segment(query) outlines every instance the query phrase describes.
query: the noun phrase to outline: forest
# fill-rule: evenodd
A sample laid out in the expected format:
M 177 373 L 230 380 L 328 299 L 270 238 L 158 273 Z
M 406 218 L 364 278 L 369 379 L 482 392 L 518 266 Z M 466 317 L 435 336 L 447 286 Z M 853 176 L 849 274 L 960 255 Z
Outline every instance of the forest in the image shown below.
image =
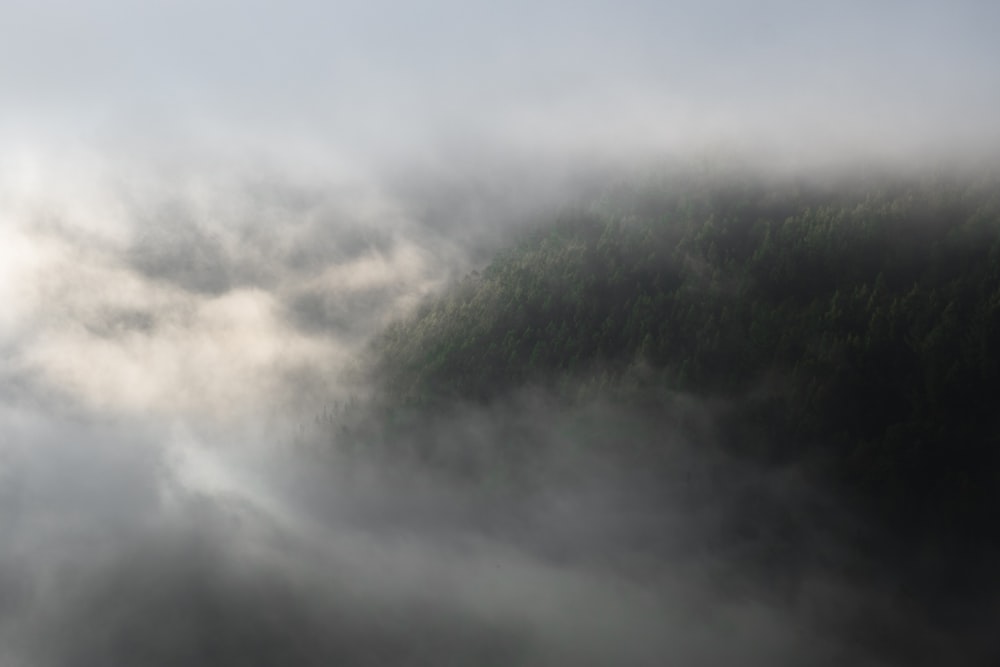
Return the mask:
M 532 227 L 488 263 L 385 330 L 369 349 L 379 423 L 412 424 L 458 404 L 486 405 L 529 387 L 543 388 L 561 405 L 582 405 L 598 397 L 676 425 L 681 397 L 713 405 L 713 446 L 764 466 L 802 466 L 814 482 L 834 489 L 903 553 L 930 552 L 936 568 L 983 559 L 998 545 L 1000 414 L 1000 193 L 991 178 L 854 176 L 824 181 L 678 174 L 617 185 Z M 671 450 L 620 432 L 605 446 L 655 469 Z

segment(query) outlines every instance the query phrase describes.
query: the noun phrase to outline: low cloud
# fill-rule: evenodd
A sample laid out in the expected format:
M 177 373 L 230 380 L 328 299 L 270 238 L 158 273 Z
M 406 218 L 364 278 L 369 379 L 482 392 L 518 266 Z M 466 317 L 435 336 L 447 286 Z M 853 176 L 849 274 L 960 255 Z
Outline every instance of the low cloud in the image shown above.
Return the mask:
M 106 414 L 130 413 L 238 415 L 303 399 L 296 387 L 305 372 L 316 374 L 313 385 L 336 376 L 338 368 L 353 362 L 364 338 L 440 283 L 450 270 L 414 233 L 413 224 L 394 213 L 391 201 L 379 204 L 373 194 L 344 201 L 304 184 L 300 194 L 289 185 L 255 189 L 250 178 L 237 187 L 228 178 L 218 183 L 218 193 L 208 183 L 129 187 L 97 177 L 90 181 L 91 199 L 120 203 L 87 211 L 88 201 L 74 197 L 84 186 L 74 180 L 60 193 L 62 183 L 54 177 L 51 193 L 9 192 L 3 235 L 8 242 L 4 292 L 9 304 L 2 332 L 7 354 L 5 374 L 29 374 L 54 392 Z
M 103 664 L 109 662 L 239 664 L 438 664 L 451 661 L 504 665 L 659 665 L 665 660 L 691 664 L 933 664 L 956 655 L 957 643 L 899 605 L 889 589 L 849 574 L 864 562 L 840 551 L 836 513 L 814 511 L 823 494 L 796 481 L 791 472 L 755 470 L 663 428 L 666 422 L 606 404 L 557 411 L 536 393 L 498 407 L 461 409 L 428 430 L 421 427 L 383 451 L 374 440 L 367 454 L 311 446 L 305 455 L 274 445 L 280 438 L 257 423 L 240 437 L 148 420 L 87 421 L 4 407 L 2 546 L 0 550 L 0 655 L 11 665 Z M 458 476 L 406 460 L 407 446 L 452 448 L 480 456 L 472 473 Z M 631 448 L 658 446 L 669 464 L 656 475 L 612 453 L 623 437 Z M 509 440 L 513 429 L 535 455 L 511 466 Z M 617 435 L 593 427 L 608 422 L 632 426 Z M 802 534 L 783 541 L 789 519 Z M 973 661 L 975 645 L 962 648 Z
M 370 335 L 466 270 L 536 214 L 585 194 L 597 170 L 560 177 L 511 176 L 511 188 L 471 171 L 434 187 L 433 180 L 400 172 L 376 186 L 273 182 L 256 176 L 193 179 L 167 187 L 135 175 L 133 190 L 98 179 L 85 189 L 94 209 L 74 208 L 69 194 L 38 200 L 29 193 L 6 197 L 3 233 L 17 251 L 3 267 L 10 306 L 3 324 L 0 406 L 0 523 L 6 537 L 0 552 L 0 657 L 10 665 L 204 662 L 214 664 L 439 664 L 443 661 L 520 665 L 689 664 L 934 664 L 960 650 L 970 662 L 981 659 L 982 633 L 940 626 L 903 603 L 884 564 L 846 549 L 865 526 L 799 470 L 764 470 L 728 458 L 714 446 L 715 407 L 687 396 L 681 414 L 652 414 L 596 401 L 570 409 L 536 391 L 489 406 L 459 406 L 438 421 L 369 431 L 359 442 L 346 437 L 365 417 L 356 365 Z

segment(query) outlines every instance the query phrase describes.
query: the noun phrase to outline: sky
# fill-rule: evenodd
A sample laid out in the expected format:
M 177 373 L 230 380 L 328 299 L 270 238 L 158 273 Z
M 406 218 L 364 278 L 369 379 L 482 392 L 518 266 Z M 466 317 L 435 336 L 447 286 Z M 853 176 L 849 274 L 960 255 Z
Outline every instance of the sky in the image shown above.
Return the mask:
M 424 159 L 445 148 L 500 149 L 543 155 L 570 151 L 633 152 L 643 149 L 700 148 L 706 143 L 742 143 L 758 150 L 778 142 L 786 150 L 852 150 L 913 151 L 979 147 L 984 136 L 995 145 L 996 131 L 991 113 L 998 101 L 996 30 L 1000 12 L 992 2 L 699 2 L 425 2 L 421 3 L 357 2 L 186 2 L 5 2 L 0 52 L 4 130 L 33 149 L 38 141 L 54 152 L 79 144 L 128 154 L 198 149 L 332 153 L 353 161 Z
M 677 511 L 657 518 L 630 483 L 582 462 L 587 489 L 556 485 L 545 497 L 501 500 L 520 528 L 490 525 L 498 501 L 383 463 L 329 480 L 329 468 L 288 454 L 317 415 L 366 391 L 356 371 L 371 335 L 483 261 L 518 226 L 581 195 L 593 175 L 661 159 L 739 158 L 772 170 L 874 162 L 895 165 L 995 159 L 1000 135 L 994 112 L 1000 105 L 1000 5 L 992 2 L 430 2 L 98 1 L 7 0 L 0 8 L 0 483 L 0 660 L 5 665 L 125 664 L 198 664 L 200 645 L 215 645 L 217 664 L 254 664 L 235 645 L 254 636 L 257 664 L 400 661 L 417 645 L 430 665 L 444 654 L 475 664 L 659 664 L 665 651 L 690 664 L 831 664 L 868 659 L 817 630 L 822 608 L 853 605 L 858 592 L 811 573 L 794 603 L 719 591 L 736 557 L 697 563 L 721 518 L 739 499 L 678 501 Z M 530 396 L 521 403 L 465 416 L 437 437 L 490 446 L 502 441 L 505 424 L 525 422 L 538 441 L 560 446 L 563 422 Z M 607 546 L 651 520 L 667 522 L 679 536 L 646 552 Z M 639 585 L 633 569 L 666 552 L 674 567 Z M 551 555 L 568 545 L 594 557 L 566 563 Z M 774 488 L 821 503 L 784 478 Z M 756 471 L 732 473 L 749 484 L 773 485 Z M 900 633 L 920 627 L 899 617 Z

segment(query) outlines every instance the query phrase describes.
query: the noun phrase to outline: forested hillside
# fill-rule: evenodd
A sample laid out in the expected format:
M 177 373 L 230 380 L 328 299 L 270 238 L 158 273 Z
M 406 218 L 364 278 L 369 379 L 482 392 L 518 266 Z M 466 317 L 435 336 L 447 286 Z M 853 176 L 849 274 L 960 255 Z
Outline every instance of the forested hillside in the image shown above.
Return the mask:
M 770 463 L 821 460 L 821 475 L 844 487 L 908 538 L 954 536 L 962 544 L 996 539 L 1000 435 L 1000 190 L 993 180 L 857 178 L 822 187 L 804 182 L 686 177 L 675 182 L 615 187 L 598 200 L 538 226 L 486 266 L 386 331 L 374 344 L 375 369 L 384 406 L 430 409 L 455 400 L 486 402 L 525 386 L 545 386 L 570 403 L 583 396 L 606 395 L 656 411 L 678 394 L 711 399 L 728 407 L 719 413 L 720 436 L 729 450 Z

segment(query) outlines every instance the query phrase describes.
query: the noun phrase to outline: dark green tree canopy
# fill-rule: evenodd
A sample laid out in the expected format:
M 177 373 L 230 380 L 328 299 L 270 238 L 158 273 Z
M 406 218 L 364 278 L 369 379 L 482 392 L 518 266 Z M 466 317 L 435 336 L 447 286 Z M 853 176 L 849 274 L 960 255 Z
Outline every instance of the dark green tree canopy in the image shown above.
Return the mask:
M 676 392 L 730 401 L 721 429 L 731 449 L 779 463 L 821 451 L 825 474 L 844 483 L 906 529 L 981 534 L 999 505 L 995 483 L 1000 464 L 1000 190 L 990 179 L 878 179 L 823 187 L 749 179 L 685 178 L 671 185 L 621 186 L 532 230 L 485 267 L 421 306 L 413 316 L 389 327 L 373 346 L 374 372 L 385 405 L 426 407 L 456 400 L 488 401 L 527 385 L 546 385 L 569 400 L 594 391 L 653 403 Z

